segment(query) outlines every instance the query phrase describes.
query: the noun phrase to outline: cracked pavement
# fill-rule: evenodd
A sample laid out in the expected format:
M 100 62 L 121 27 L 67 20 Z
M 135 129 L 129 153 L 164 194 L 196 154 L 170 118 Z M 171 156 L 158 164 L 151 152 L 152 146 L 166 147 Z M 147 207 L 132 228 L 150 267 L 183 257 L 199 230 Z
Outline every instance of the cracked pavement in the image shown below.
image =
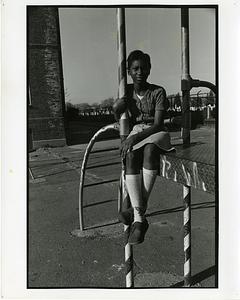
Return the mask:
M 90 229 L 83 232 L 79 231 L 78 206 L 78 197 L 80 169 L 86 144 L 67 147 L 40 149 L 29 154 L 29 169 L 28 230 L 28 288 L 51 287 L 80 288 L 84 287 L 125 288 L 123 225 L 117 221 L 117 192 L 118 182 L 113 182 L 84 188 L 84 224 Z M 150 225 L 144 243 L 133 247 L 134 259 L 134 277 L 135 287 L 181 287 L 183 283 L 183 264 L 184 260 L 183 243 L 183 222 L 182 189 L 180 185 L 162 178 L 158 177 L 149 201 L 148 218 Z M 212 195 L 192 189 L 192 266 L 193 286 L 198 287 L 215 287 L 215 199 Z M 118 150 L 119 140 L 110 140 L 96 143 L 94 149 L 114 148 L 110 151 L 94 153 L 90 155 L 86 171 L 85 184 L 90 184 L 100 180 L 109 180 L 119 178 L 121 167 Z

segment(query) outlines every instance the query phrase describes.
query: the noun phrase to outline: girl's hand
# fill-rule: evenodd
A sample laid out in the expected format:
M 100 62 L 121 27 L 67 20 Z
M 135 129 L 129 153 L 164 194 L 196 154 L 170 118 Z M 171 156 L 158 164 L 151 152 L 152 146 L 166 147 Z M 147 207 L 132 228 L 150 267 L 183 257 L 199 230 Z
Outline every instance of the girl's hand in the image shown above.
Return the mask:
M 120 151 L 122 159 L 125 159 L 128 151 L 132 151 L 133 146 L 137 143 L 137 140 L 135 136 L 134 135 L 129 137 L 124 141 L 122 143 L 120 149 Z
M 125 97 L 121 98 L 116 99 L 113 105 L 113 111 L 117 120 L 119 120 L 121 114 L 126 110 L 127 106 L 127 98 Z

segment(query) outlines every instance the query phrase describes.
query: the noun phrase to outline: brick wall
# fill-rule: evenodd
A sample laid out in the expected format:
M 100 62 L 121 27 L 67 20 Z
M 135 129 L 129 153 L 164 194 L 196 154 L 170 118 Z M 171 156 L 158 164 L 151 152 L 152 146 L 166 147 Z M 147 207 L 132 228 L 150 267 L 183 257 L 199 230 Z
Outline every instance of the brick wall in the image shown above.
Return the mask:
M 40 147 L 48 145 L 53 146 L 65 145 L 66 141 L 64 123 L 64 93 L 62 69 L 59 24 L 58 9 L 54 7 L 43 7 L 39 6 L 33 7 L 28 7 L 28 81 L 30 89 L 31 104 L 29 107 L 29 128 L 31 132 L 32 143 L 34 148 Z

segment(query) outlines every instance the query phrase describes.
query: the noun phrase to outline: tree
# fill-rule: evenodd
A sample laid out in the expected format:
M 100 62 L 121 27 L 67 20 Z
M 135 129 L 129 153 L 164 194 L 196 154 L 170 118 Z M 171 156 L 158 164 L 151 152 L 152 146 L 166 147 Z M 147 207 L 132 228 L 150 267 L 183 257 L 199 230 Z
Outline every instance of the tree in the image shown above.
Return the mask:
M 181 106 L 181 98 L 179 93 L 177 93 L 174 100 L 174 107 L 176 104 L 177 107 Z
M 114 98 L 112 97 L 110 97 L 102 101 L 101 102 L 100 107 L 103 108 L 109 108 L 107 109 L 112 108 L 114 102 Z
M 67 111 L 72 108 L 74 107 L 72 103 L 71 102 L 66 102 L 65 105 L 66 112 Z
M 211 89 L 208 95 L 208 104 L 212 105 L 215 104 L 215 96 L 212 90 Z
M 101 105 L 99 103 L 95 102 L 90 106 L 93 108 L 97 108 Z
M 75 105 L 80 111 L 84 111 L 90 109 L 91 107 L 89 104 L 84 102 L 85 103 L 80 103 Z
M 71 95 L 68 88 L 66 87 L 64 91 L 65 97 L 65 101 L 66 103 L 69 102 L 67 103 L 71 102 Z
M 72 103 L 68 102 L 66 102 L 65 107 L 66 113 L 65 115 L 68 120 L 73 119 L 78 117 L 79 111 Z

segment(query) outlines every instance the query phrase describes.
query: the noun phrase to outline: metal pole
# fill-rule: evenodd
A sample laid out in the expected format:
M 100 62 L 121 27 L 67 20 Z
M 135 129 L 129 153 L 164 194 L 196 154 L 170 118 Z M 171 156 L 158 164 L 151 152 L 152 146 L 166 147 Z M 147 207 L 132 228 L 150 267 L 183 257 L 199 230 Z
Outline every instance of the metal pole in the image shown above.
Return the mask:
M 117 42 L 118 49 L 118 78 L 119 82 L 118 97 L 121 98 L 126 96 L 127 92 L 127 85 L 126 64 L 126 44 L 125 23 L 125 9 L 123 8 L 117 8 L 117 15 L 118 43 Z M 121 115 L 120 120 L 120 137 L 124 139 L 128 136 L 129 132 L 129 128 L 128 115 L 127 111 Z
M 125 22 L 125 8 L 117 8 L 117 21 L 118 41 L 117 46 L 118 44 L 118 70 L 119 84 L 118 97 L 121 98 L 126 96 L 127 83 L 126 68 L 126 45 Z M 134 285 L 133 278 L 133 253 L 132 246 L 128 245 L 128 241 L 130 226 L 124 225 L 125 245 L 125 256 L 126 278 L 126 287 L 131 289 Z M 128 113 L 126 112 L 121 115 L 120 121 L 120 136 L 122 141 L 128 136 L 129 132 L 129 128 Z M 121 195 L 123 196 L 122 201 L 127 200 L 127 195 L 125 183 L 125 170 L 124 163 L 122 160 L 122 191 Z
M 188 8 L 181 8 L 181 39 L 182 61 L 181 59 L 182 65 L 181 64 L 182 70 L 181 84 L 182 96 L 182 135 L 183 145 L 190 145 L 190 126 L 191 122 L 190 107 L 190 96 L 191 82 L 191 78 L 189 72 L 189 15 Z
M 210 106 L 208 104 L 207 109 L 207 120 L 210 119 Z
M 183 185 L 183 193 L 184 213 L 184 258 L 185 256 L 184 265 L 184 286 L 186 287 L 190 287 L 191 285 L 191 188 L 188 186 Z
M 182 135 L 183 145 L 186 146 L 190 145 L 190 127 L 191 123 L 190 106 L 190 100 L 191 80 L 189 68 L 189 12 L 188 8 L 181 8 L 181 35 L 182 57 L 182 76 L 181 80 L 182 98 Z M 191 212 L 190 208 L 191 198 L 191 191 L 189 186 L 184 185 L 183 188 L 184 215 L 184 254 L 185 258 L 184 263 L 184 286 L 189 287 L 191 284 L 191 220 Z

